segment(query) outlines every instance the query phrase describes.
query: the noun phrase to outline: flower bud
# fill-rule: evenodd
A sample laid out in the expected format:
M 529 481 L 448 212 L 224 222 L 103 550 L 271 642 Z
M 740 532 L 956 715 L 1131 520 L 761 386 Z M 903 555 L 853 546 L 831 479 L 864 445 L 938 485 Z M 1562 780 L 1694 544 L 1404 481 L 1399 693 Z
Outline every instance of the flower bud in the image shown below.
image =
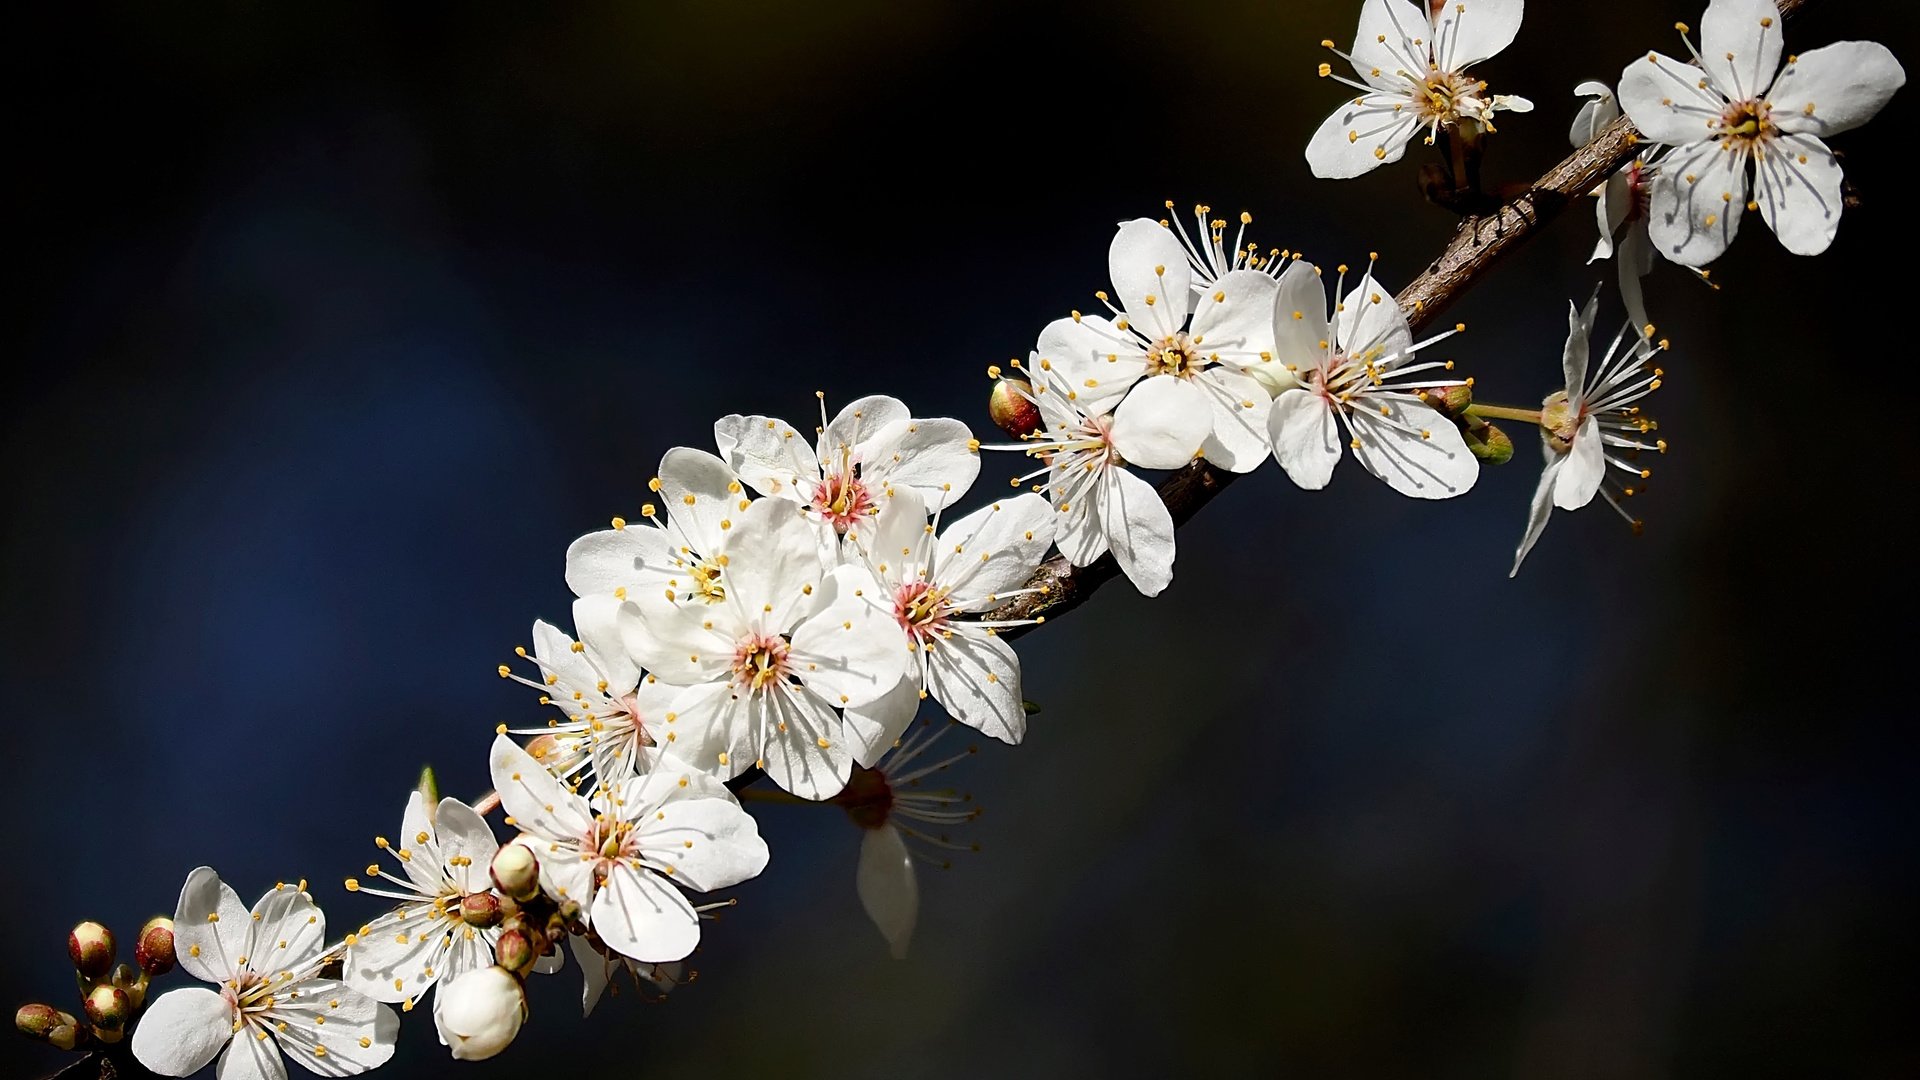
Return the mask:
M 1038 408 L 1032 399 L 1032 386 L 1025 379 L 1015 376 L 1007 376 L 996 380 L 989 401 L 989 413 L 995 424 L 1014 438 L 1023 438 L 1039 429 L 1043 422 Z
M 1514 451 L 1512 440 L 1506 433 L 1494 425 L 1484 423 L 1477 426 L 1469 425 L 1462 433 L 1469 449 L 1482 463 L 1489 465 L 1503 465 L 1512 458 Z
M 97 979 L 107 974 L 113 963 L 115 951 L 115 942 L 111 931 L 100 923 L 88 921 L 79 924 L 70 932 L 68 944 L 70 958 L 77 972 L 86 979 Z
M 133 1017 L 134 1007 L 127 993 L 118 987 L 103 983 L 90 991 L 84 1001 L 84 1008 L 88 1021 L 103 1040 L 111 1041 L 121 1033 Z
M 540 953 L 531 935 L 521 929 L 508 929 L 501 934 L 495 945 L 496 962 L 502 968 L 517 975 L 523 975 L 530 972 Z
M 434 1021 L 441 1040 L 457 1060 L 477 1060 L 492 1057 L 507 1047 L 516 1036 L 526 1016 L 526 1002 L 519 977 L 496 966 L 467 972 L 437 990 L 434 1008 Z
M 143 1007 L 148 984 L 148 977 L 135 966 L 123 962 L 115 966 L 111 974 L 110 981 L 111 985 L 125 992 L 131 1003 L 133 1010 L 137 1012 Z
M 136 943 L 135 961 L 142 971 L 151 976 L 160 976 L 173 969 L 176 963 L 174 941 L 174 925 L 172 919 L 164 916 L 156 916 L 143 925 Z
M 480 928 L 488 928 L 499 924 L 503 917 L 500 898 L 491 892 L 464 895 L 460 903 L 460 917 L 467 925 Z
M 1473 402 L 1471 387 L 1461 384 L 1451 386 L 1429 388 L 1418 392 L 1422 401 L 1452 419 L 1459 419 Z
M 64 1022 L 53 1028 L 47 1037 L 49 1043 L 62 1050 L 72 1050 L 84 1037 L 83 1032 L 78 1023 L 70 1014 L 60 1014 Z
M 496 887 L 505 895 L 519 901 L 529 900 L 540 892 L 538 857 L 525 844 L 511 843 L 500 848 L 490 864 L 490 875 Z
M 50 1006 L 40 1003 L 31 1003 L 20 1007 L 16 1013 L 16 1028 L 22 1034 L 37 1040 L 46 1040 L 53 1030 L 64 1022 L 70 1026 L 74 1020 Z

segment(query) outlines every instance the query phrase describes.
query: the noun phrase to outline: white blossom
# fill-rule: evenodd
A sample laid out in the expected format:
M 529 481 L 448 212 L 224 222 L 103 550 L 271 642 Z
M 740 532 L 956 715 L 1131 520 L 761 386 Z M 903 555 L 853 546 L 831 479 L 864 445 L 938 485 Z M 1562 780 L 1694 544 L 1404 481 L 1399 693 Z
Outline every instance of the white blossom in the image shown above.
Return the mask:
M 932 508 L 950 506 L 970 488 L 979 472 L 978 446 L 967 426 L 956 419 L 915 419 L 901 401 L 877 394 L 854 401 L 829 422 L 825 417 L 822 393 L 822 420 L 816 440 L 809 440 L 785 421 L 758 415 L 725 417 L 716 427 L 717 438 L 726 448 L 728 462 L 755 492 L 799 505 L 816 525 L 825 551 L 836 553 L 838 539 L 857 532 L 860 523 L 876 512 L 885 493 L 896 488 L 915 490 Z
M 494 897 L 488 869 L 499 846 L 487 824 L 470 806 L 449 797 L 432 808 L 417 790 L 411 794 L 403 818 L 398 846 L 380 836 L 375 845 L 394 858 L 402 870 L 399 876 L 371 863 L 366 872 L 388 884 L 381 887 L 349 878 L 348 889 L 401 902 L 398 908 L 376 918 L 347 938 L 345 977 L 348 984 L 378 1001 L 409 1002 L 427 992 L 436 983 L 491 964 L 498 928 L 470 925 L 462 920 L 462 903 L 468 896 Z
M 1597 291 L 1584 310 L 1570 308 L 1569 331 L 1563 354 L 1564 388 L 1544 400 L 1540 426 L 1545 465 L 1531 505 L 1526 531 L 1517 549 L 1510 577 L 1517 575 L 1520 565 L 1541 535 L 1554 508 L 1574 510 L 1587 505 L 1598 493 L 1638 531 L 1641 524 L 1621 506 L 1620 497 L 1631 497 L 1650 473 L 1632 460 L 1641 451 L 1666 452 L 1665 439 L 1647 439 L 1659 425 L 1644 415 L 1637 403 L 1659 387 L 1664 373 L 1647 362 L 1665 343 L 1649 343 L 1629 325 L 1621 328 L 1597 365 L 1589 365 L 1590 339 L 1598 301 Z M 1604 484 L 1610 467 L 1633 480 L 1613 485 L 1620 493 L 1618 497 Z
M 724 570 L 720 555 L 733 521 L 751 501 L 735 471 L 718 456 L 694 448 L 675 447 L 663 455 L 657 476 L 649 481 L 649 490 L 661 496 L 667 510 L 663 515 L 650 503 L 642 507 L 643 524 L 635 525 L 616 517 L 611 528 L 582 536 L 569 547 L 566 557 L 566 581 L 577 597 L 619 600 L 668 588 L 697 591 L 714 600 L 724 595 Z M 717 424 L 716 439 L 729 446 Z
M 1043 425 L 1019 443 L 990 448 L 1020 451 L 1042 462 L 1040 469 L 1012 481 L 1016 486 L 1043 474 L 1048 478 L 1040 487 L 1058 514 L 1055 540 L 1061 553 L 1075 566 L 1085 566 L 1111 551 L 1120 569 L 1142 594 L 1155 597 L 1171 583 L 1175 548 L 1174 526 L 1169 511 L 1152 485 L 1132 474 L 1113 441 L 1112 396 L 1088 405 L 1050 362 L 1035 355 L 1030 359 L 1031 400 L 1037 405 Z
M 1470 489 L 1478 477 L 1478 464 L 1452 420 L 1422 401 L 1421 389 L 1459 385 L 1460 380 L 1423 375 L 1452 368 L 1451 362 L 1413 362 L 1418 352 L 1464 328 L 1459 326 L 1421 342 L 1413 342 L 1407 320 L 1391 293 L 1373 279 L 1372 258 L 1358 285 L 1337 302 L 1330 319 L 1318 272 L 1284 274 L 1274 317 L 1277 358 L 1299 384 L 1275 397 L 1268 430 L 1276 459 L 1296 485 L 1313 491 L 1326 487 L 1346 443 L 1363 467 L 1401 494 L 1430 499 L 1454 497 Z M 1334 294 L 1339 297 L 1347 269 L 1343 264 Z
M 497 966 L 486 966 L 469 971 L 453 980 L 437 995 L 433 1011 L 433 1018 L 441 1043 L 448 1046 L 455 1060 L 480 1060 L 496 1056 L 513 1041 L 526 1017 L 527 1009 L 522 981 L 512 973 Z
M 724 888 L 756 876 L 767 865 L 768 851 L 753 822 L 721 784 L 669 754 L 662 754 L 644 774 L 613 784 L 602 784 L 586 799 L 562 783 L 508 737 L 497 736 L 488 760 L 493 782 L 512 821 L 539 858 L 542 887 L 558 901 L 578 901 L 586 924 L 611 948 L 643 963 L 677 960 L 691 953 L 700 938 L 698 914 L 675 883 L 700 892 Z
M 220 1056 L 219 1080 L 286 1080 L 283 1054 L 313 1073 L 328 1076 L 355 1075 L 381 1065 L 392 1056 L 399 1021 L 394 1011 L 342 982 L 319 974 L 339 953 L 327 947 L 324 915 L 301 885 L 279 884 L 248 910 L 210 867 L 199 867 L 186 878 L 175 912 L 174 943 L 180 968 L 218 989 L 182 988 L 164 993 L 144 1011 L 131 1040 L 132 1053 L 147 1069 L 166 1076 L 189 1076 Z
M 1532 103 L 1517 96 L 1487 94 L 1487 84 L 1467 74 L 1467 68 L 1502 51 L 1514 40 L 1522 18 L 1523 0 L 1459 0 L 1421 8 L 1404 0 L 1365 0 L 1352 52 L 1340 52 L 1330 40 L 1321 43 L 1351 64 L 1359 79 L 1334 75 L 1330 64 L 1320 64 L 1319 73 L 1360 91 L 1325 120 L 1311 138 L 1305 154 L 1315 177 L 1352 178 L 1400 158 L 1415 134 L 1425 131 L 1425 144 L 1433 145 L 1440 130 L 1467 123 L 1492 131 L 1495 111 L 1529 112 Z
M 1253 269 L 1228 270 L 1188 304 L 1194 278 L 1189 252 L 1172 228 L 1142 217 L 1122 224 L 1109 248 L 1109 270 L 1118 303 L 1104 291 L 1095 294 L 1115 318 L 1076 313 L 1042 329 L 1037 354 L 1057 367 L 1068 384 L 1069 397 L 1090 409 L 1113 407 L 1112 439 L 1122 455 L 1143 468 L 1168 469 L 1185 465 L 1198 453 L 1231 472 L 1250 472 L 1268 456 L 1262 430 L 1271 399 L 1242 370 L 1271 352 L 1271 310 L 1276 283 L 1267 274 Z
M 1702 19 L 1699 50 L 1683 37 L 1698 63 L 1696 67 L 1654 51 L 1624 68 L 1618 98 L 1636 127 L 1649 139 L 1673 148 L 1650 193 L 1650 236 L 1662 254 L 1676 262 L 1696 267 L 1715 260 L 1733 240 L 1745 211 L 1757 210 L 1788 251 L 1809 256 L 1825 250 L 1835 236 L 1842 211 L 1841 165 L 1823 139 L 1869 121 L 1905 81 L 1904 69 L 1884 46 L 1870 42 L 1840 42 L 1782 60 L 1782 21 L 1774 0 L 1711 0 Z
M 914 658 L 900 684 L 868 705 L 846 709 L 847 723 L 858 731 L 856 762 L 867 767 L 911 724 L 920 700 L 930 695 L 956 720 L 1003 741 L 1018 744 L 1026 730 L 1019 659 L 998 631 L 1023 622 L 983 621 L 977 617 L 1003 601 L 1029 592 L 1024 585 L 1054 542 L 1055 513 L 1040 495 L 1028 493 L 984 507 L 947 526 L 937 537 L 917 494 L 902 488 L 884 504 L 862 544 L 867 562 L 881 586 L 881 599 L 903 629 Z
M 666 683 L 684 687 L 666 713 L 668 751 L 724 779 L 759 763 L 784 789 L 807 798 L 828 798 L 843 785 L 859 748 L 839 710 L 867 705 L 896 686 L 908 668 L 908 642 L 871 574 L 860 566 L 825 567 L 814 527 L 793 501 L 772 497 L 756 501 L 735 523 L 729 541 L 726 598 L 712 603 L 698 593 L 645 594 L 638 602 L 639 626 L 627 639 L 628 651 Z

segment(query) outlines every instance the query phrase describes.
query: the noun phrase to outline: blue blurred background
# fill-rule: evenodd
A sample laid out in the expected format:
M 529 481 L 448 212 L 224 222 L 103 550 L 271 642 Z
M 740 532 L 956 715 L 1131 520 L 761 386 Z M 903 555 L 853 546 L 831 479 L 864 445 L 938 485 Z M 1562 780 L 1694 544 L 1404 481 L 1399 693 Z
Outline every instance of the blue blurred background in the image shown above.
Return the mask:
M 393 827 L 423 761 L 456 793 L 478 794 L 493 725 L 542 715 L 494 672 L 536 617 L 567 618 L 561 556 L 570 538 L 637 509 L 659 456 L 733 410 L 811 418 L 815 401 L 883 391 L 986 430 L 984 365 L 1027 353 L 1040 326 L 1102 289 L 1112 223 L 1176 202 L 1255 212 L 1255 237 L 1331 264 L 1375 251 L 1395 288 L 1441 248 L 1455 220 L 1419 200 L 1411 162 L 1350 183 L 1313 182 L 1300 152 L 1340 90 L 1313 77 L 1321 37 L 1350 41 L 1358 3 L 676 2 L 596 5 L 46 5 L 13 30 L 11 381 L 5 395 L 5 813 L 17 840 L 0 997 L 73 1005 L 62 935 L 81 916 L 131 929 L 171 904 L 188 868 L 210 862 L 245 895 L 303 874 L 341 927 L 375 910 L 337 886 Z M 534 1025 L 506 1058 L 454 1072 L 418 1014 L 388 1075 L 502 1077 L 597 1060 L 614 1075 L 1910 1076 L 1916 875 L 1907 526 L 1917 442 L 1899 398 L 1902 278 L 1872 271 L 1910 236 L 1909 88 L 1877 123 L 1838 141 L 1862 197 L 1822 260 L 1787 257 L 1753 218 L 1709 291 L 1669 266 L 1649 281 L 1649 307 L 1675 345 L 1656 411 L 1673 446 L 1636 508 L 1650 523 L 1638 540 L 1602 506 L 1557 517 L 1518 581 L 1505 578 L 1537 472 L 1531 443 L 1463 500 L 1416 505 L 1345 465 L 1328 492 L 1304 495 L 1269 465 L 1182 531 L 1175 586 L 1151 605 L 1120 584 L 1020 646 L 1040 715 L 1018 751 L 990 744 L 956 772 L 988 810 L 966 833 L 985 849 L 930 877 L 912 959 L 894 963 L 854 900 L 857 831 L 835 809 L 757 807 L 776 854 L 697 957 L 702 980 L 657 1008 L 623 996 L 581 1023 L 574 972 L 536 987 Z M 1503 123 L 1489 171 L 1524 180 L 1561 155 L 1576 80 L 1608 78 L 1699 7 L 1633 3 L 1534 5 L 1516 47 L 1479 70 L 1540 108 Z M 1583 265 L 1594 231 L 1581 205 L 1456 308 L 1473 330 L 1449 347 L 1488 399 L 1525 404 L 1554 388 L 1566 305 L 1614 270 Z M 1822 3 L 1787 29 L 1792 48 L 1869 37 L 1920 58 L 1889 6 Z M 48 1071 L 60 1054 L 0 1038 L 6 1074 Z M 989 458 L 977 498 L 996 492 L 1018 462 Z

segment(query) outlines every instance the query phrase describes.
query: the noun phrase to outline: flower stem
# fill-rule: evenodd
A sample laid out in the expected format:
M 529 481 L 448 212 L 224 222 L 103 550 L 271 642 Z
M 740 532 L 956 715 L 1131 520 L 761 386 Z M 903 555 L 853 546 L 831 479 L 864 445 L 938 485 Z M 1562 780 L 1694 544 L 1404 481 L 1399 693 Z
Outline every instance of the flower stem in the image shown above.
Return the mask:
M 1483 419 L 1500 419 L 1521 421 L 1537 425 L 1541 422 L 1541 410 L 1474 403 L 1465 410 L 1466 414 Z

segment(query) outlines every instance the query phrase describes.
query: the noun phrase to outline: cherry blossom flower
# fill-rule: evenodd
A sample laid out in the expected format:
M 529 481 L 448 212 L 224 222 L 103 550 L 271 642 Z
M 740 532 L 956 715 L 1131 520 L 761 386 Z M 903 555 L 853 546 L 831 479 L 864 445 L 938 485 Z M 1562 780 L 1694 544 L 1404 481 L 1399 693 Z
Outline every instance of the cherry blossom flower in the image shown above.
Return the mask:
M 834 799 L 864 831 L 856 878 L 856 889 L 864 910 L 888 943 L 894 958 L 905 959 L 917 921 L 920 895 L 915 861 L 933 861 L 943 868 L 950 864 L 936 852 L 978 850 L 978 846 L 954 843 L 945 830 L 973 820 L 982 812 L 969 796 L 950 789 L 923 789 L 922 782 L 975 752 L 973 746 L 931 762 L 920 760 L 953 726 L 925 724 L 902 741 L 880 767 L 857 769 L 847 788 Z
M 1276 459 L 1296 484 L 1311 491 L 1326 487 L 1346 443 L 1363 467 L 1401 494 L 1430 499 L 1454 497 L 1472 488 L 1478 476 L 1478 464 L 1453 421 L 1422 401 L 1421 389 L 1457 385 L 1461 381 L 1419 374 L 1452 368 L 1451 362 L 1413 362 L 1418 352 L 1464 328 L 1460 326 L 1415 344 L 1406 318 L 1389 291 L 1375 281 L 1371 259 L 1358 284 L 1337 303 L 1331 319 L 1325 311 L 1325 297 L 1316 272 L 1285 276 L 1275 312 L 1276 356 L 1299 383 L 1275 397 L 1268 430 Z M 1334 295 L 1339 296 L 1347 269 L 1343 264 Z
M 1564 388 L 1544 400 L 1540 425 L 1545 465 L 1530 508 L 1529 519 L 1509 577 L 1517 575 L 1520 565 L 1542 534 L 1553 509 L 1576 510 L 1588 504 L 1598 493 L 1638 531 L 1641 523 L 1622 508 L 1620 497 L 1631 497 L 1650 472 L 1631 460 L 1641 451 L 1666 452 L 1665 439 L 1646 439 L 1659 425 L 1644 415 L 1637 403 L 1662 385 L 1663 370 L 1649 367 L 1649 358 L 1664 348 L 1664 342 L 1649 343 L 1629 325 L 1621 327 L 1597 365 L 1589 366 L 1590 340 L 1598 302 L 1597 291 L 1584 310 L 1570 309 L 1569 332 L 1563 354 Z M 1618 497 L 1605 484 L 1609 467 L 1633 477 L 1632 482 L 1614 484 Z
M 822 541 L 830 552 L 837 548 L 836 539 L 857 532 L 859 524 L 876 512 L 883 496 L 893 488 L 912 489 L 934 508 L 950 505 L 969 490 L 979 471 L 978 445 L 967 426 L 956 419 L 913 419 L 904 403 L 888 396 L 869 396 L 850 403 L 830 422 L 826 420 L 822 393 L 822 421 L 816 442 L 807 439 L 785 421 L 758 415 L 724 418 L 716 428 L 717 437 L 727 448 L 728 462 L 757 493 L 799 504 L 822 531 Z
M 1048 479 L 1036 489 L 1045 492 L 1058 515 L 1055 544 L 1074 566 L 1086 566 L 1110 551 L 1122 572 L 1143 595 L 1156 596 L 1171 583 L 1175 548 L 1174 526 L 1169 512 L 1152 485 L 1132 474 L 1113 441 L 1113 397 L 1089 406 L 1050 362 L 1033 355 L 1028 369 L 1033 378 L 1029 398 L 1039 409 L 1043 425 L 1016 444 L 998 445 L 990 449 L 1020 451 L 1043 462 L 1040 469 L 1012 481 L 1015 486 L 1044 474 Z
M 1054 364 L 1068 381 L 1074 399 L 1093 409 L 1114 402 L 1112 437 L 1122 456 L 1144 468 L 1168 469 L 1184 466 L 1198 453 L 1231 472 L 1249 472 L 1267 458 L 1267 448 L 1261 434 L 1271 399 L 1241 370 L 1271 352 L 1271 312 L 1276 283 L 1265 273 L 1252 269 L 1228 270 L 1193 300 L 1191 321 L 1187 318 L 1194 277 L 1189 252 L 1172 228 L 1142 217 L 1122 224 L 1109 248 L 1109 269 L 1119 305 L 1104 292 L 1096 293 L 1115 318 L 1077 313 L 1044 327 L 1038 341 L 1038 355 Z
M 723 547 L 733 520 L 747 508 L 750 498 L 732 467 L 715 455 L 689 447 L 675 447 L 662 456 L 658 475 L 649 482 L 649 489 L 662 497 L 668 512 L 662 516 L 651 503 L 641 508 L 645 524 L 637 526 L 616 517 L 611 528 L 582 536 L 567 549 L 565 574 L 568 584 L 577 597 L 618 599 L 668 589 L 696 592 L 713 602 L 725 597 Z
M 664 682 L 683 687 L 665 714 L 668 751 L 724 779 L 759 763 L 780 786 L 797 795 L 818 800 L 839 791 L 860 748 L 839 709 L 867 705 L 898 685 L 909 663 L 908 641 L 877 581 L 861 566 L 824 567 L 814 527 L 792 501 L 769 497 L 756 502 L 732 528 L 727 598 L 711 605 L 696 593 L 646 594 L 639 600 L 640 630 L 627 636 L 627 650 Z
M 526 1019 L 527 1009 L 522 980 L 504 968 L 489 965 L 467 972 L 455 979 L 436 997 L 433 1018 L 441 1043 L 449 1047 L 455 1060 L 481 1060 L 495 1056 L 511 1044 Z
M 698 913 L 675 884 L 702 892 L 725 888 L 758 875 L 768 862 L 768 850 L 754 823 L 721 784 L 668 754 L 660 755 L 648 772 L 613 785 L 601 784 L 589 800 L 569 789 L 509 738 L 497 735 L 488 764 L 504 807 L 539 858 L 542 885 L 556 900 L 580 902 L 585 922 L 609 948 L 643 963 L 677 960 L 692 952 L 700 937 Z
M 199 867 L 186 878 L 175 913 L 174 938 L 179 967 L 219 989 L 181 988 L 162 995 L 146 1009 L 132 1037 L 131 1051 L 145 1068 L 165 1076 L 189 1076 L 219 1057 L 220 1080 L 286 1080 L 282 1054 L 321 1076 L 355 1075 L 381 1065 L 392 1056 L 398 1028 L 396 1012 L 337 979 L 321 976 L 322 969 L 338 959 L 338 950 L 327 948 L 324 915 L 303 887 L 282 883 L 266 893 L 249 911 L 210 867 Z
M 1649 139 L 1674 148 L 1650 191 L 1650 233 L 1660 252 L 1676 262 L 1695 267 L 1714 261 L 1734 239 L 1744 212 L 1756 209 L 1787 250 L 1808 256 L 1825 250 L 1835 236 L 1842 211 L 1841 166 L 1824 139 L 1869 121 L 1905 81 L 1904 69 L 1884 46 L 1870 42 L 1838 42 L 1782 61 L 1781 17 L 1773 0 L 1712 0 L 1703 17 L 1699 50 L 1681 34 L 1699 67 L 1653 52 L 1624 68 L 1618 98 L 1636 127 Z
M 483 818 L 460 800 L 444 798 L 433 808 L 417 790 L 411 794 L 404 814 L 398 846 L 381 836 L 374 843 L 400 863 L 401 876 L 370 864 L 366 873 L 389 884 L 391 888 L 348 879 L 349 890 L 399 901 L 400 907 L 376 918 L 347 939 L 345 978 L 349 985 L 379 1002 L 411 1002 L 439 982 L 494 963 L 493 945 L 498 937 L 498 903 L 487 870 L 499 846 Z
M 519 647 L 515 653 L 534 662 L 542 676 L 537 681 L 515 675 L 507 665 L 500 665 L 499 674 L 540 691 L 540 702 L 558 709 L 565 717 L 538 728 L 502 728 L 509 733 L 535 736 L 528 750 L 561 779 L 591 775 L 613 784 L 642 770 L 651 753 L 668 738 L 664 716 L 679 689 L 642 672 L 627 655 L 623 631 L 639 619 L 637 607 L 605 595 L 579 599 L 573 606 L 575 624 L 582 637 L 578 642 L 545 621 L 536 621 L 532 629 L 533 653 Z M 683 725 L 675 737 L 684 737 L 690 725 Z M 696 592 L 703 597 L 710 595 L 696 583 Z
M 860 733 L 856 763 L 868 767 L 910 725 L 921 699 L 931 695 L 954 719 L 1003 741 L 1018 744 L 1026 728 L 1019 659 L 998 630 L 1023 623 L 970 619 L 1027 590 L 1024 585 L 1053 543 L 1056 515 L 1045 499 L 1032 492 L 986 506 L 947 526 L 937 537 L 917 494 L 903 488 L 884 504 L 864 542 L 866 561 L 881 585 L 882 603 L 891 603 L 893 616 L 903 629 L 915 659 L 897 687 L 869 704 L 845 710 L 847 723 Z
M 1309 143 L 1305 154 L 1315 177 L 1353 178 L 1400 158 L 1414 135 L 1424 131 L 1426 144 L 1433 145 L 1440 130 L 1467 123 L 1492 131 L 1495 111 L 1529 112 L 1533 104 L 1518 96 L 1486 94 L 1487 84 L 1467 74 L 1465 69 L 1502 51 L 1514 40 L 1522 18 L 1523 0 L 1461 0 L 1433 5 L 1425 12 L 1406 0 L 1366 0 L 1351 53 L 1339 51 L 1330 40 L 1321 43 L 1351 64 L 1359 79 L 1334 75 L 1330 64 L 1320 64 L 1319 74 L 1356 89 L 1360 94 L 1344 103 L 1319 126 Z

